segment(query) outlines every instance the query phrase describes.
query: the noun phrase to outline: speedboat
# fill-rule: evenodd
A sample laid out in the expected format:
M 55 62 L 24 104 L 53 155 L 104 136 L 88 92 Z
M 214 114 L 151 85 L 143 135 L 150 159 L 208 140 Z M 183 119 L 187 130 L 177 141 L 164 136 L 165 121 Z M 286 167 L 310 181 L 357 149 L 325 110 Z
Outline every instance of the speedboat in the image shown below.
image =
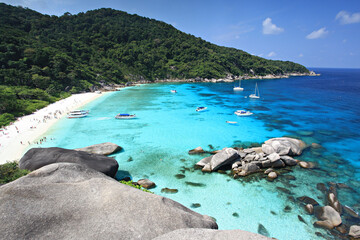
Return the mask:
M 131 119 L 136 118 L 136 115 L 134 114 L 122 114 L 120 113 L 116 115 L 115 118 L 118 119 Z
M 171 93 L 177 93 L 177 91 L 175 90 L 170 90 Z
M 200 111 L 204 111 L 208 108 L 206 107 L 199 107 L 195 110 L 198 112 Z
M 244 110 L 238 110 L 234 112 L 237 116 L 249 116 L 253 114 L 252 112 Z
M 85 117 L 89 114 L 89 110 L 73 110 L 75 111 L 71 111 L 67 114 L 67 118 L 80 118 Z

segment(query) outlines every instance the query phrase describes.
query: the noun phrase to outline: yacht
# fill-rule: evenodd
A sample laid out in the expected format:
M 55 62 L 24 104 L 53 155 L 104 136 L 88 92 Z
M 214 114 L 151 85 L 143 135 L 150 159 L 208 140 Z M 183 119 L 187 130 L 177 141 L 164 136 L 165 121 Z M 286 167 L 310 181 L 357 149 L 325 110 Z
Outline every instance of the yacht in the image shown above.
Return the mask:
M 252 112 L 244 110 L 238 110 L 234 112 L 237 116 L 249 116 L 253 114 Z
M 208 108 L 206 107 L 199 107 L 195 110 L 198 112 L 200 111 L 204 111 Z

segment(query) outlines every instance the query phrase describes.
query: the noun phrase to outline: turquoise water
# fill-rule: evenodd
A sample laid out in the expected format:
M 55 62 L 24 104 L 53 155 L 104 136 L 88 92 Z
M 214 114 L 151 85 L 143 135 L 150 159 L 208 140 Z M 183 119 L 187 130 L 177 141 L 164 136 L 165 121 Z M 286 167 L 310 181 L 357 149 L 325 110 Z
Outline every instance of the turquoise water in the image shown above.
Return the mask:
M 110 93 L 86 106 L 92 112 L 88 117 L 80 119 L 62 119 L 46 134 L 47 139 L 56 138 L 45 143 L 44 147 L 54 146 L 68 148 L 77 148 L 104 142 L 113 142 L 123 147 L 125 151 L 112 155 L 119 162 L 120 170 L 118 176 L 130 175 L 135 182 L 141 178 L 148 178 L 158 185 L 152 192 L 171 198 L 196 211 L 216 218 L 220 229 L 240 229 L 264 234 L 280 239 L 323 239 L 315 235 L 316 231 L 326 236 L 326 231 L 313 228 L 314 217 L 307 215 L 296 198 L 304 195 L 314 198 L 324 205 L 326 199 L 316 187 L 317 183 L 337 182 L 345 183 L 354 190 L 338 190 L 340 202 L 359 210 L 360 195 L 358 191 L 360 184 L 360 153 L 356 150 L 360 142 L 360 70 L 328 69 L 316 69 L 323 75 L 319 77 L 296 77 L 288 79 L 242 81 L 243 92 L 237 93 L 232 91 L 233 83 L 215 83 L 151 84 L 123 89 L 122 91 Z M 315 142 L 321 144 L 324 148 L 307 150 L 299 159 L 317 162 L 319 169 L 307 170 L 298 167 L 292 168 L 293 172 L 283 173 L 275 182 L 269 182 L 260 175 L 244 179 L 234 180 L 230 175 L 218 173 L 204 174 L 199 170 L 194 169 L 194 164 L 205 156 L 191 156 L 187 154 L 188 150 L 200 146 L 206 150 L 221 149 L 225 147 L 247 147 L 255 143 L 261 143 L 270 138 L 286 135 L 300 137 L 309 144 Z M 126 120 L 117 120 L 113 117 L 119 113 L 135 113 L 139 118 Z M 238 109 L 246 109 L 255 113 L 250 117 L 238 117 L 232 113 Z M 257 81 L 262 99 L 253 99 L 247 98 L 254 90 Z M 161 193 L 161 189 L 166 187 L 178 189 L 178 194 Z M 195 112 L 197 106 L 207 106 L 209 110 L 202 112 Z M 229 124 L 225 121 L 236 121 L 238 124 Z M 200 207 L 192 208 L 194 203 L 199 203 Z M 178 93 L 171 93 L 170 89 L 176 89 Z M 298 215 L 306 222 L 299 221 Z

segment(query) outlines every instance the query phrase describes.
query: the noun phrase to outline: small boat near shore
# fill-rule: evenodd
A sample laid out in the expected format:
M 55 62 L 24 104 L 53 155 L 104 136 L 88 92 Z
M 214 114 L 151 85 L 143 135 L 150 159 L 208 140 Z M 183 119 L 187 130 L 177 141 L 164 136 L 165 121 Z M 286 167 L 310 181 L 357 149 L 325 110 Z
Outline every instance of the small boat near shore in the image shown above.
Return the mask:
M 171 93 L 177 93 L 177 91 L 175 90 L 170 90 Z
M 253 114 L 252 112 L 244 110 L 238 110 L 234 112 L 237 116 L 249 116 Z
M 85 117 L 89 114 L 89 110 L 73 110 L 75 111 L 71 111 L 67 114 L 67 118 L 80 118 Z
M 199 107 L 195 110 L 198 112 L 207 110 L 207 107 Z
M 118 119 L 131 119 L 136 118 L 136 115 L 134 114 L 122 114 L 120 113 L 116 115 L 115 118 Z

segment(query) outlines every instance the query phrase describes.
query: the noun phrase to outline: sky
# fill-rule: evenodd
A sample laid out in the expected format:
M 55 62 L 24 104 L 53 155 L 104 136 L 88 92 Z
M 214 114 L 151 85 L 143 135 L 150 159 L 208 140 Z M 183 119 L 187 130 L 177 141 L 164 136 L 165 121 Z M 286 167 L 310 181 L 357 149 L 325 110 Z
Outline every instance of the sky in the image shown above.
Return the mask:
M 254 0 L 250 1 L 234 0 L 87 0 L 0 0 L 1 2 L 17 6 L 27 7 L 44 14 L 60 16 L 67 12 L 74 14 L 100 8 L 111 8 L 166 22 L 180 30 L 218 45 L 240 49 L 252 54 L 269 59 L 278 60 L 293 61 L 302 64 L 307 67 L 352 68 L 360 68 L 360 0 L 304 0 L 300 1 L 294 0 Z

